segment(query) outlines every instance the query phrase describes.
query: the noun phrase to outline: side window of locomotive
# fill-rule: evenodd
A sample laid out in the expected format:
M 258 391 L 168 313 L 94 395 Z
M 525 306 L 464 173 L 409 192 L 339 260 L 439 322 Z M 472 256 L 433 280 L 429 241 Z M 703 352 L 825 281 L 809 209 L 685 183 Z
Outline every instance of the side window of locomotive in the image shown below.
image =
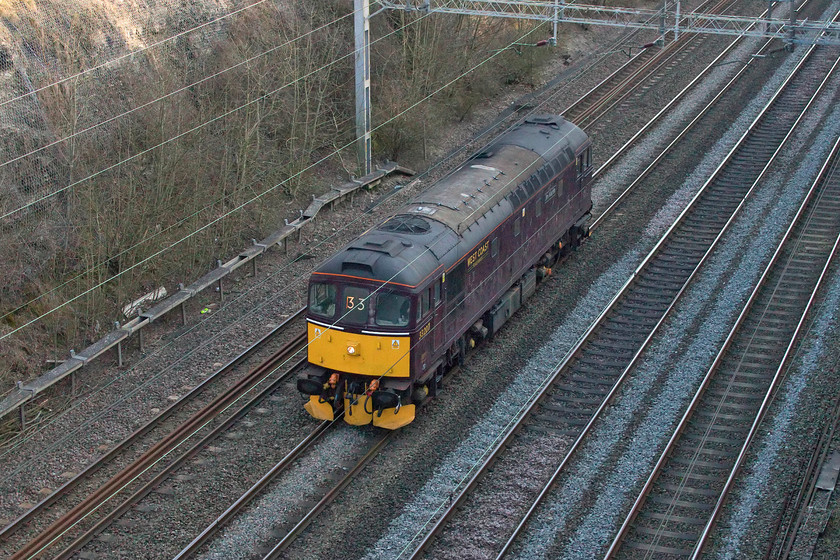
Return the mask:
M 343 307 L 341 320 L 346 323 L 362 325 L 368 323 L 368 318 L 370 302 L 370 291 L 365 288 L 350 286 L 345 286 L 343 293 Z
M 539 174 L 541 186 L 548 184 L 551 180 L 553 175 L 550 166 L 543 166 L 540 171 Z
M 547 203 L 553 199 L 556 195 L 557 191 L 557 187 L 556 186 L 552 186 L 546 191 L 545 196 L 545 202 Z
M 335 313 L 336 303 L 336 289 L 333 285 L 321 283 L 314 283 L 310 286 L 309 301 L 309 309 L 311 313 L 324 317 L 333 317 Z
M 519 235 L 521 231 L 521 217 L 515 220 L 514 223 L 513 236 L 514 234 L 514 237 L 520 236 Z
M 542 187 L 545 181 L 545 172 L 541 172 L 531 178 L 526 184 L 526 191 L 528 196 L 531 195 Z
M 434 305 L 437 306 L 441 301 L 441 280 L 437 280 L 434 285 L 434 297 L 433 302 L 434 300 Z
M 540 217 L 542 214 L 542 198 L 538 197 L 535 202 L 535 217 Z
M 498 238 L 494 238 L 491 242 L 491 257 L 495 257 L 498 255 L 499 249 L 499 240 Z
M 375 320 L 377 325 L 382 326 L 398 326 L 403 327 L 408 325 L 410 316 L 410 302 L 409 298 L 404 296 L 386 292 L 381 293 L 377 297 Z
M 463 262 L 453 270 L 451 274 L 447 275 L 447 300 L 450 302 L 454 301 L 462 294 L 464 287 L 465 266 Z

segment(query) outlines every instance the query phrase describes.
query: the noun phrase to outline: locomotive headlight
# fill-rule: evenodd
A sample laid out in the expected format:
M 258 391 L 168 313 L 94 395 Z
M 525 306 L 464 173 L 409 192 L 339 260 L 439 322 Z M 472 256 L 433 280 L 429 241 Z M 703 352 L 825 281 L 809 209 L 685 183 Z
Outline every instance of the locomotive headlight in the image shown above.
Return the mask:
M 348 346 L 347 350 L 348 354 L 352 355 L 355 354 L 356 350 L 354 346 Z
M 355 356 L 359 355 L 359 350 L 358 343 L 354 342 L 348 344 L 347 349 L 347 354 L 351 356 Z

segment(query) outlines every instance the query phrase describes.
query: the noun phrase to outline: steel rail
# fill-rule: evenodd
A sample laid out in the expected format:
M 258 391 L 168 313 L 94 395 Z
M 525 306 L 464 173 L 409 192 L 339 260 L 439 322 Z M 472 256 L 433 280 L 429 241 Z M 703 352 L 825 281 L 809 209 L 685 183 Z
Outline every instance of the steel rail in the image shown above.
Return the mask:
M 692 560 L 698 559 L 707 543 L 714 525 L 721 513 L 724 503 L 732 488 L 762 421 L 772 401 L 775 391 L 784 375 L 785 370 L 789 365 L 795 345 L 799 340 L 807 318 L 826 277 L 829 268 L 833 263 L 840 244 L 840 234 L 838 234 L 832 248 L 795 330 L 785 351 L 783 358 L 776 371 L 745 441 L 716 504 L 700 537 L 692 554 Z
M 693 128 L 698 122 L 730 88 L 732 88 L 749 67 L 761 53 L 770 48 L 773 40 L 768 40 L 762 46 L 727 83 L 714 97 L 683 129 L 659 154 L 594 221 L 590 229 L 594 229 L 621 204 L 643 179 L 647 177 L 652 171 Z M 673 98 L 651 119 L 624 144 L 600 167 L 593 174 L 593 179 L 597 178 L 631 147 L 663 117 L 667 115 L 673 106 L 684 98 L 690 90 L 700 83 L 720 62 L 726 56 L 746 38 L 739 37 L 734 40 L 687 85 Z
M 235 424 L 267 396 L 277 390 L 280 385 L 284 383 L 295 368 L 304 362 L 301 360 L 254 396 L 237 410 L 229 417 L 204 436 L 181 455 L 168 464 L 150 480 L 144 484 L 116 508 L 106 514 L 54 558 L 58 560 L 68 559 L 75 555 L 79 550 L 112 523 L 127 512 L 135 505 L 157 488 L 179 468 Z M 129 479 L 123 479 L 124 483 L 118 491 L 121 492 L 159 462 L 167 457 L 164 455 L 148 466 L 146 470 Z M 206 419 L 204 423 L 193 431 L 184 441 L 195 435 L 200 430 L 210 424 L 216 417 Z M 237 401 L 233 400 L 226 408 L 232 405 Z
M 172 560 L 179 560 L 190 557 L 204 544 L 210 540 L 222 527 L 228 523 L 257 496 L 283 471 L 294 461 L 300 457 L 342 416 L 332 421 L 324 421 L 282 459 L 264 475 L 214 521 L 210 524 L 192 541 L 175 556 Z
M 520 417 L 515 427 L 509 430 L 507 434 L 482 464 L 477 472 L 463 488 L 447 510 L 442 515 L 414 552 L 412 558 L 416 558 L 427 548 L 449 518 L 475 486 L 483 474 L 508 444 L 521 425 L 525 418 L 531 414 L 545 395 L 549 386 L 554 383 L 560 373 L 578 353 L 592 334 L 604 321 L 606 316 L 620 298 L 627 292 L 637 276 L 660 251 L 671 235 L 683 222 L 709 187 L 722 172 L 728 162 L 732 161 L 751 134 L 762 121 L 764 116 L 775 103 L 782 92 L 803 65 L 801 61 L 785 82 L 773 96 L 764 109 L 753 121 L 750 126 L 689 204 L 681 213 L 644 260 L 631 275 L 619 292 L 582 336 L 581 340 L 567 356 L 561 365 L 551 376 L 537 397 Z M 768 169 L 790 137 L 791 132 L 788 132 L 760 170 L 747 191 L 702 257 L 702 261 L 706 260 L 730 226 Z M 682 294 L 699 268 L 695 268 L 678 293 L 674 301 Z M 619 385 L 629 372 L 628 367 L 615 383 Z M 605 398 L 595 415 L 605 408 L 609 401 Z M 663 316 L 654 328 L 654 333 L 664 321 Z M 615 386 L 607 398 L 611 398 L 616 392 Z M 594 420 L 590 419 L 586 429 L 590 429 Z M 641 350 L 633 356 L 633 361 L 637 360 Z M 650 342 L 651 332 L 644 344 Z M 666 313 L 673 309 L 673 301 Z M 791 130 L 796 127 L 793 123 Z M 799 122 L 801 115 L 795 122 Z
M 605 558 L 613 558 L 638 514 L 647 495 L 675 445 L 687 422 L 699 402 L 700 397 L 711 380 L 711 372 L 715 371 L 723 360 L 724 355 L 734 339 L 748 312 L 770 272 L 771 266 L 775 264 L 783 249 L 784 244 L 803 212 L 813 192 L 813 187 L 799 209 L 795 217 L 761 277 L 748 301 L 711 366 L 708 373 L 683 416 L 643 488 L 607 552 Z M 798 65 L 785 84 L 789 83 L 790 79 L 800 69 L 805 59 L 803 56 L 803 61 Z M 801 115 L 795 122 L 801 121 Z
M 416 559 L 429 547 L 433 539 L 441 532 L 444 525 L 476 486 L 483 475 L 513 439 L 526 418 L 535 411 L 551 387 L 562 373 L 584 348 L 592 336 L 605 322 L 610 313 L 631 289 L 637 276 L 659 253 L 665 242 L 683 221 L 723 168 L 725 163 L 731 159 L 748 135 L 748 130 L 694 197 L 661 238 L 585 332 L 548 379 L 536 397 L 483 462 L 473 476 L 461 490 L 414 551 L 411 558 Z M 576 449 L 597 418 L 606 407 L 630 371 L 629 366 L 620 375 L 612 389 L 598 408 L 574 443 L 572 449 Z M 642 347 L 635 352 L 630 365 L 636 362 L 644 349 L 663 322 L 699 269 L 698 265 L 678 292 L 676 297 L 645 340 Z M 743 201 L 737 207 L 701 260 L 701 264 L 707 259 L 742 207 Z M 744 198 L 745 201 L 755 187 L 755 182 Z M 560 467 L 565 465 L 570 456 L 567 455 Z M 757 118 L 750 128 L 757 124 Z
M 569 118 L 582 128 L 586 125 L 592 126 L 606 114 L 632 94 L 647 79 L 663 68 L 667 64 L 676 57 L 680 55 L 694 43 L 705 40 L 708 36 L 691 34 L 693 35 L 685 35 L 679 39 L 668 44 L 664 50 L 645 61 L 638 70 L 611 89 L 598 104 L 594 104 L 584 110 L 583 114 Z M 720 2 L 718 6 L 725 6 L 727 2 Z M 646 49 L 643 53 L 650 52 Z
M 642 354 L 649 344 L 697 272 L 711 254 L 719 239 L 728 228 L 729 221 L 725 227 L 700 261 L 666 312 L 645 341 L 643 346 L 639 348 L 621 375 L 620 379 L 575 441 L 551 477 L 527 511 L 496 557 L 497 560 L 501 560 L 509 551 L 536 511 L 548 495 L 569 462 L 582 445 L 584 438 L 590 431 L 595 422 L 612 399 L 619 385 L 635 366 Z M 720 97 L 722 93 L 730 88 L 741 72 L 739 72 L 700 112 L 678 136 L 654 160 L 642 173 L 604 213 L 616 207 L 617 203 L 650 172 L 653 166 L 662 159 L 671 150 L 678 140 L 684 137 L 687 133 L 711 107 Z M 593 228 L 602 221 L 603 213 L 593 224 Z M 734 45 L 738 40 L 731 42 L 730 47 Z M 712 177 L 706 184 L 711 184 Z M 736 216 L 734 213 L 730 221 Z M 728 157 L 734 154 L 733 150 Z M 753 126 L 758 122 L 754 121 Z M 769 40 L 765 45 L 769 45 Z
M 270 369 L 273 360 L 281 360 L 287 357 L 292 345 L 302 346 L 306 339 L 304 332 L 293 341 L 277 353 L 262 366 L 254 369 L 229 390 L 204 407 L 195 415 L 153 446 L 138 459 L 92 493 L 14 554 L 10 558 L 17 560 L 41 553 L 60 539 L 83 519 L 100 508 L 128 485 L 185 442 L 221 412 L 233 404 L 236 400 L 249 391 L 265 377 L 265 369 Z
M 660 51 L 651 56 L 653 45 L 647 46 L 634 57 L 591 89 L 562 112 L 564 116 L 582 128 L 586 125 L 591 125 L 598 121 L 604 114 L 634 91 L 641 82 L 641 78 L 650 76 L 680 53 L 699 37 L 707 37 L 695 34 L 687 34 L 677 40 L 669 43 Z M 735 0 L 720 0 L 705 13 L 713 13 L 721 11 L 733 4 Z M 620 76 L 636 63 L 642 64 L 627 76 Z M 715 0 L 706 0 L 697 10 L 703 10 Z M 593 118 L 597 110 L 601 113 Z M 618 81 L 612 86 L 610 81 Z M 666 35 L 672 32 L 666 30 Z M 590 98 L 596 99 L 590 103 Z M 605 94 L 600 90 L 606 90 Z
M 582 128 L 593 123 L 587 121 L 602 105 L 607 105 L 610 100 L 620 93 L 632 83 L 634 78 L 639 75 L 659 57 L 676 50 L 675 43 L 670 43 L 665 49 L 657 53 L 650 48 L 641 51 L 619 68 L 591 89 L 563 111 L 562 115 Z M 639 68 L 631 69 L 633 65 L 639 65 Z M 626 72 L 631 72 L 626 76 L 622 76 Z
M 396 432 L 389 431 L 384 433 L 359 462 L 306 514 L 300 520 L 287 534 L 283 539 L 279 542 L 264 556 L 262 560 L 275 560 L 280 557 L 281 553 L 286 550 L 309 525 L 341 492 L 367 465 L 373 458 L 377 456 L 384 446 L 389 443 Z
M 307 308 L 301 308 L 280 324 L 213 373 L 204 379 L 192 389 L 114 447 L 92 464 L 57 489 L 47 497 L 0 530 L 0 540 L 7 540 L 21 528 L 33 522 L 34 517 L 42 513 L 85 480 L 93 475 L 118 456 L 136 444 L 138 439 L 150 432 L 198 396 L 210 385 L 259 350 L 292 322 L 300 318 Z
M 220 374 L 241 361 L 261 345 L 261 343 L 273 336 L 285 325 L 300 315 L 306 309 L 303 308 L 277 328 L 246 350 L 210 377 L 204 380 L 176 402 L 113 448 L 96 463 L 87 467 L 85 470 L 63 485 L 52 494 L 27 512 L 0 530 L 0 538 L 7 538 L 13 534 L 22 526 L 31 522 L 34 517 L 48 507 L 54 504 L 68 492 L 103 467 L 105 462 L 112 461 L 116 456 L 134 443 L 137 438 L 153 430 L 157 424 L 170 416 L 185 402 L 191 399 Z

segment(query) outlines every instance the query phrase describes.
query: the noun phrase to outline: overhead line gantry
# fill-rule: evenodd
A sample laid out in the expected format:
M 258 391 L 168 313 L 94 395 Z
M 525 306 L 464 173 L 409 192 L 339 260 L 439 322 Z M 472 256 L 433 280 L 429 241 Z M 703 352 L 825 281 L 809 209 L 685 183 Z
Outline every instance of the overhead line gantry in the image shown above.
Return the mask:
M 796 20 L 795 0 L 780 2 L 768 1 L 768 17 L 760 18 L 734 15 L 691 12 L 681 13 L 681 0 L 664 0 L 660 9 L 597 6 L 560 0 L 407 0 L 400 2 L 385 0 L 373 0 L 381 7 L 370 15 L 371 0 L 354 0 L 355 14 L 356 74 L 356 120 L 360 162 L 363 174 L 371 172 L 371 130 L 369 46 L 369 18 L 385 10 L 398 10 L 411 12 L 453 14 L 528 20 L 553 24 L 552 44 L 556 41 L 558 24 L 566 23 L 655 30 L 664 38 L 666 32 L 672 31 L 675 39 L 682 33 L 700 33 L 720 35 L 774 38 L 782 40 L 791 48 L 796 44 L 840 45 L 840 23 L 827 21 Z M 773 5 L 790 4 L 789 19 L 772 18 Z

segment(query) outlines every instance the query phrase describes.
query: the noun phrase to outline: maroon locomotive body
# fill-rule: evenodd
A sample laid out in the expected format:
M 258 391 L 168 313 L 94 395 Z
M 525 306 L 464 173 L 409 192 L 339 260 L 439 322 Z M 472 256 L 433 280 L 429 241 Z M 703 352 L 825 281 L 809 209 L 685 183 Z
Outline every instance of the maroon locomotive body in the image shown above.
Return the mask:
M 534 291 L 561 255 L 588 237 L 588 221 L 592 204 L 590 140 L 582 130 L 559 116 L 532 117 L 496 139 L 454 171 L 422 193 L 380 225 L 363 234 L 318 267 L 309 281 L 308 335 L 308 370 L 298 381 L 298 389 L 309 397 L 305 409 L 317 419 L 335 419 L 339 413 L 350 424 L 370 424 L 394 430 L 414 420 L 416 404 L 437 391 L 444 372 L 463 359 L 467 349 L 483 338 L 491 337 Z

